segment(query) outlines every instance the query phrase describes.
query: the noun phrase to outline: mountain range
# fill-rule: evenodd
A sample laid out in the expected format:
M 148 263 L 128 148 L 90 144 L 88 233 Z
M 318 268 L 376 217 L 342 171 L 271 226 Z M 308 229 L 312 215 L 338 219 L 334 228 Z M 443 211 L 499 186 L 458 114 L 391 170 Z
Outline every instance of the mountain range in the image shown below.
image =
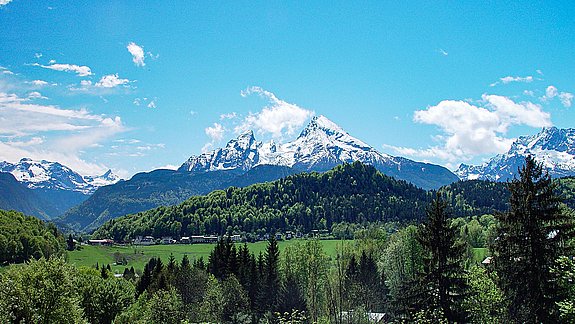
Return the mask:
M 82 176 L 69 168 L 57 162 L 52 162 L 44 160 L 38 161 L 23 157 L 18 163 L 0 162 L 0 174 L 3 174 L 5 189 L 15 190 L 20 193 L 18 200 L 27 201 L 36 206 L 30 214 L 44 218 L 49 219 L 62 215 L 66 210 L 83 202 L 100 187 L 116 183 L 120 179 L 109 170 L 101 176 Z M 7 206 L 19 204 L 14 196 L 3 196 L 6 203 L 0 205 L 0 207 L 7 209 L 14 209 L 24 212 L 29 209 L 8 208 Z M 27 190 L 18 189 L 15 183 L 5 174 L 10 174 L 17 182 Z
M 523 165 L 527 155 L 533 156 L 553 178 L 557 178 L 575 175 L 575 129 L 571 128 L 565 129 L 561 129 L 554 127 L 548 127 L 542 129 L 538 134 L 527 136 L 522 136 L 515 140 L 508 152 L 497 155 L 481 165 L 476 166 L 461 164 L 455 172 L 462 180 L 470 180 L 475 179 L 495 181 L 506 181 L 517 176 L 518 168 Z
M 0 208 L 20 210 L 45 219 L 49 219 L 62 215 L 57 221 L 61 224 L 71 226 L 77 230 L 92 230 L 109 220 L 123 215 L 136 213 L 163 205 L 176 205 L 190 197 L 233 186 L 244 187 L 256 183 L 272 181 L 303 172 L 323 172 L 341 164 L 357 161 L 373 166 L 386 175 L 409 182 L 423 189 L 435 189 L 460 180 L 478 180 L 505 181 L 514 177 L 528 154 L 533 155 L 554 178 L 575 175 L 575 129 L 544 128 L 539 134 L 517 138 L 507 153 L 498 155 L 482 165 L 476 166 L 462 164 L 454 174 L 444 167 L 384 154 L 348 133 L 324 116 L 316 116 L 302 131 L 296 139 L 285 143 L 265 142 L 257 141 L 252 131 L 245 131 L 222 147 L 212 151 L 192 156 L 176 170 L 158 170 L 134 175 L 130 180 L 122 181 L 110 171 L 101 176 L 83 176 L 56 162 L 38 161 L 23 159 L 18 163 L 0 162 L 0 172 L 10 173 L 12 177 L 3 176 L 0 191 Z
M 323 172 L 341 164 L 357 161 L 373 166 L 385 174 L 411 183 L 425 189 L 437 188 L 458 180 L 457 176 L 442 166 L 418 162 L 381 153 L 348 133 L 324 116 L 315 116 L 295 140 L 283 144 L 257 141 L 252 131 L 246 131 L 228 142 L 226 146 L 215 150 L 190 157 L 178 170 L 159 170 L 135 175 L 132 179 L 102 188 L 80 205 L 68 211 L 61 220 L 77 229 L 88 230 L 94 229 L 108 220 L 122 215 L 135 213 L 162 205 L 175 205 L 194 195 L 206 194 L 217 189 L 223 189 L 231 186 L 242 187 L 257 183 L 271 181 L 293 174 L 312 171 Z

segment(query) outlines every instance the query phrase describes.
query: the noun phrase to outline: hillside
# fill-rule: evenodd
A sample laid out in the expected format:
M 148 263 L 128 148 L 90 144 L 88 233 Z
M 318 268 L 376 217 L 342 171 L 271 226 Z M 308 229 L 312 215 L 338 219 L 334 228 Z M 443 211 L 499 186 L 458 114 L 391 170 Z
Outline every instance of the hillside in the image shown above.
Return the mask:
M 12 174 L 8 173 L 0 172 L 0 209 L 7 210 L 14 210 L 22 212 L 26 214 L 35 216 L 41 219 L 49 219 L 53 215 L 57 213 L 57 209 L 55 206 L 38 195 L 35 191 L 28 188 L 16 180 Z
M 65 243 L 64 239 L 57 231 L 54 225 L 47 225 L 42 221 L 32 216 L 26 216 L 20 212 L 0 210 L 0 266 L 9 263 L 21 263 L 32 258 L 38 259 L 42 257 L 48 258 L 53 255 L 61 255 L 65 249 Z
M 352 164 L 344 164 L 324 173 L 305 173 L 291 176 L 272 182 L 252 185 L 245 188 L 231 188 L 215 191 L 206 196 L 194 196 L 177 206 L 169 207 L 162 207 L 112 220 L 103 225 L 94 233 L 94 237 L 112 237 L 116 239 L 127 239 L 137 235 L 172 236 L 180 236 L 204 234 L 222 234 L 231 229 L 249 232 L 258 230 L 268 232 L 275 230 L 299 230 L 306 233 L 314 229 L 329 229 L 333 223 L 344 222 L 358 223 L 380 221 L 405 221 L 423 218 L 429 196 L 427 192 L 408 183 L 384 175 L 373 167 L 356 162 Z

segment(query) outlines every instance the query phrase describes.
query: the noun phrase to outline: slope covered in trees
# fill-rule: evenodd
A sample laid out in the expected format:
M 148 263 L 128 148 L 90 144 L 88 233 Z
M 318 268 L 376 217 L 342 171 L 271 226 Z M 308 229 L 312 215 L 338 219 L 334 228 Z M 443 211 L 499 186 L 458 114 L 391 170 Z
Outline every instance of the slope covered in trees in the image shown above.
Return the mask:
M 0 209 L 5 210 L 16 210 L 26 214 L 35 216 L 41 219 L 47 219 L 58 214 L 57 208 L 53 204 L 42 197 L 35 191 L 28 188 L 24 185 L 16 180 L 12 174 L 3 172 L 0 172 Z
M 291 176 L 272 182 L 254 185 L 244 188 L 231 188 L 215 191 L 206 196 L 195 196 L 176 206 L 159 208 L 109 221 L 96 231 L 95 236 L 126 239 L 139 235 L 148 235 L 161 236 L 166 235 L 179 236 L 205 234 L 222 234 L 231 230 L 250 232 L 263 229 L 270 234 L 274 230 L 298 230 L 306 233 L 314 229 L 330 229 L 332 224 L 341 222 L 356 223 L 383 221 L 405 221 L 419 219 L 425 215 L 425 207 L 429 199 L 429 193 L 403 181 L 396 180 L 384 175 L 372 167 L 357 162 L 339 166 L 325 173 L 307 173 Z
M 0 265 L 8 263 L 20 263 L 28 260 L 32 258 L 38 259 L 42 257 L 48 257 L 63 254 L 65 247 L 65 243 L 64 239 L 58 232 L 55 226 L 51 224 L 47 226 L 40 220 L 32 216 L 26 216 L 21 213 L 13 211 L 4 211 L 0 210 Z

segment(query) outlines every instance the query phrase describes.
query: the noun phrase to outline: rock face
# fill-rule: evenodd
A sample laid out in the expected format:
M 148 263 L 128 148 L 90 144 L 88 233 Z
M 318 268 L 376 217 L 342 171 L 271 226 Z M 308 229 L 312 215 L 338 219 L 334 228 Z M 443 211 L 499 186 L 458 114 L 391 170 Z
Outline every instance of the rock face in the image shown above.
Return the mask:
M 544 168 L 552 177 L 556 178 L 575 175 L 575 129 L 571 128 L 565 129 L 559 129 L 555 127 L 544 128 L 537 134 L 530 136 L 521 136 L 513 143 L 510 149 L 507 153 L 497 155 L 487 162 L 478 166 L 474 166 L 462 164 L 455 173 L 463 180 L 470 180 L 475 179 L 497 181 L 507 181 L 517 175 L 518 168 L 523 165 L 527 155 L 533 156 L 538 162 L 542 163 Z
M 316 116 L 295 140 L 282 144 L 278 144 L 272 141 L 265 143 L 256 141 L 252 131 L 247 131 L 227 143 L 225 147 L 191 157 L 180 167 L 178 171 L 197 172 L 205 172 L 223 170 L 240 170 L 247 171 L 259 166 L 266 165 L 288 167 L 298 171 L 326 171 L 339 164 L 357 161 L 374 166 L 384 173 L 409 182 L 426 189 L 436 188 L 458 180 L 456 176 L 448 170 L 440 166 L 412 161 L 404 158 L 391 156 L 380 152 L 362 141 L 354 137 L 324 116 Z

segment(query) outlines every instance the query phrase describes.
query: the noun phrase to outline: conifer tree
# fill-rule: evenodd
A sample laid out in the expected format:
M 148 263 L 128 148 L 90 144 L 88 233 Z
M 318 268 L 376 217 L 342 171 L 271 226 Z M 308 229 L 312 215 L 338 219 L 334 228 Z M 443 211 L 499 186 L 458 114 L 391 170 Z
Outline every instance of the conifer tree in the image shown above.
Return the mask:
M 465 271 L 463 266 L 464 246 L 457 242 L 455 229 L 450 226 L 448 207 L 447 203 L 438 192 L 427 210 L 427 220 L 419 229 L 418 241 L 428 253 L 425 262 L 424 272 L 421 281 L 422 300 L 421 305 L 423 310 L 437 309 L 441 310 L 449 322 L 465 322 L 468 315 L 462 305 L 468 289 L 465 278 Z
M 569 255 L 567 241 L 573 237 L 573 228 L 566 214 L 562 213 L 559 208 L 560 199 L 555 193 L 555 186 L 548 174 L 543 172 L 542 165 L 537 163 L 532 157 L 527 157 L 524 166 L 519 169 L 519 177 L 507 184 L 510 192 L 509 211 L 496 215 L 499 221 L 496 240 L 491 248 L 494 255 L 494 264 L 500 279 L 500 286 L 508 303 L 508 312 L 509 320 L 514 322 L 549 323 L 558 322 L 558 312 L 556 303 L 561 299 L 562 292 L 550 270 L 560 255 Z
M 276 310 L 280 289 L 279 264 L 279 249 L 277 241 L 273 235 L 268 242 L 264 258 L 264 273 L 263 277 L 264 281 L 264 285 L 262 288 L 264 295 L 265 310 L 274 311 Z

